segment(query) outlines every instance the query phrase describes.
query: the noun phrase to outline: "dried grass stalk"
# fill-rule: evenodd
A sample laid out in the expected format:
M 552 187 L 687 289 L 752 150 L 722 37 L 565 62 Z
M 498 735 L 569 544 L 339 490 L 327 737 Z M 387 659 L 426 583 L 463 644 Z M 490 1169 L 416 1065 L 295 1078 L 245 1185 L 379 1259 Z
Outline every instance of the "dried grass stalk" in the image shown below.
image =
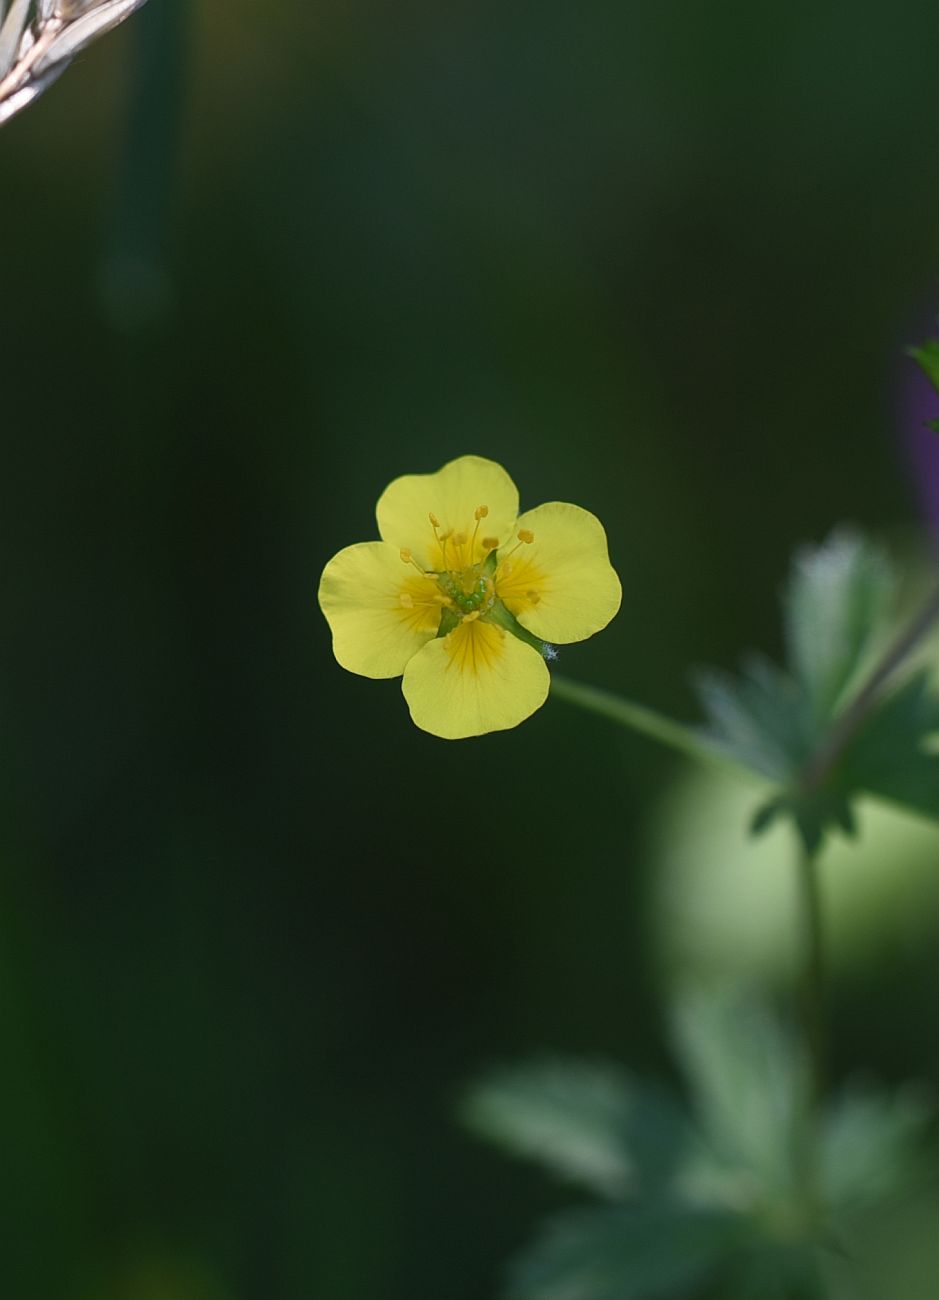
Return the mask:
M 146 0 L 0 0 L 0 126 L 29 104 L 62 73 L 76 54 L 94 40 L 117 25 L 143 4 Z

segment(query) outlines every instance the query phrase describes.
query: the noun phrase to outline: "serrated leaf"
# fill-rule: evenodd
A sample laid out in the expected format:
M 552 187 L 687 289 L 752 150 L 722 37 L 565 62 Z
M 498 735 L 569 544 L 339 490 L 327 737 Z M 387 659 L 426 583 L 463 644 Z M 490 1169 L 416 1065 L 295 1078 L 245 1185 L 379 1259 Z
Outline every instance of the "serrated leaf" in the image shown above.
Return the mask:
M 736 1214 L 713 1212 L 698 1212 L 667 1203 L 628 1208 L 582 1210 L 563 1215 L 550 1222 L 540 1238 L 519 1258 L 511 1271 L 506 1294 L 509 1300 L 676 1300 L 695 1295 L 719 1270 L 750 1234 L 749 1225 Z
M 939 340 L 931 340 L 922 345 L 909 349 L 909 354 L 920 366 L 935 387 L 939 392 Z M 936 428 L 938 421 L 931 426 Z
M 614 1068 L 575 1061 L 554 1060 L 496 1071 L 470 1091 L 462 1107 L 463 1118 L 470 1127 L 516 1154 L 537 1160 L 559 1175 L 605 1196 L 622 1196 L 632 1187 L 636 1176 L 635 1162 L 628 1148 L 628 1133 L 633 1104 L 633 1083 L 627 1074 Z
M 939 752 L 926 745 L 931 731 L 939 732 L 939 706 L 922 685 L 920 698 L 905 695 L 906 687 L 875 700 L 862 727 L 839 742 L 830 761 L 821 762 L 817 779 L 813 768 L 869 670 L 873 651 L 883 642 L 897 582 L 882 551 L 848 529 L 834 532 L 823 545 L 798 552 L 784 599 L 787 653 L 786 671 L 756 657 L 747 660 L 738 676 L 701 675 L 696 686 L 709 722 L 703 736 L 712 747 L 775 784 L 777 788 L 757 811 L 750 829 L 758 835 L 784 813 L 792 820 L 807 851 L 816 853 L 829 830 L 838 829 L 848 836 L 856 835 L 855 800 L 863 793 L 873 794 L 928 816 L 939 817 Z
M 909 1088 L 890 1094 L 868 1088 L 855 1087 L 841 1096 L 827 1109 L 820 1137 L 820 1174 L 824 1196 L 831 1209 L 845 1214 L 882 1202 L 909 1185 L 923 1134 L 932 1116 L 932 1109 L 922 1092 Z
M 812 748 L 810 719 L 795 683 L 765 658 L 754 655 L 745 660 L 740 676 L 704 672 L 697 675 L 694 685 L 708 720 L 706 738 L 728 756 L 774 782 L 785 783 L 791 779 Z
M 804 1055 L 771 1017 L 754 1003 L 730 990 L 687 993 L 676 1002 L 674 1017 L 676 1045 L 690 1089 L 693 1109 L 700 1126 L 704 1145 L 702 1165 L 689 1173 L 689 1189 L 696 1188 L 698 1195 L 730 1195 L 737 1202 L 749 1192 L 758 1199 L 787 1197 L 797 1184 L 798 1173 L 794 1160 L 794 1140 L 808 1083 Z
M 784 617 L 789 671 L 807 699 L 819 731 L 831 719 L 845 693 L 854 682 L 872 644 L 883 629 L 895 592 L 896 582 L 885 554 L 853 531 L 844 529 L 834 532 L 821 547 L 803 548 L 796 554 L 784 601 Z
M 463 1120 L 474 1130 L 517 1155 L 536 1160 L 556 1174 L 606 1197 L 619 1198 L 638 1190 L 645 1193 L 666 1184 L 685 1156 L 691 1141 L 687 1117 L 676 1098 L 663 1089 L 646 1084 L 613 1067 L 572 1060 L 554 1059 L 495 1072 L 470 1090 L 462 1106 Z

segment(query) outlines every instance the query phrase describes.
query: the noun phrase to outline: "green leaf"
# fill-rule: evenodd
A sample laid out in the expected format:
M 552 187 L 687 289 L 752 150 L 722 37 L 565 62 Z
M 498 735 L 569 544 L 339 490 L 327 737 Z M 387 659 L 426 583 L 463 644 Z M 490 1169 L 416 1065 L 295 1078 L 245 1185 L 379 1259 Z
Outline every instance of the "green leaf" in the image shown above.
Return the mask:
M 792 820 L 808 852 L 817 852 L 828 832 L 837 828 L 850 837 L 856 835 L 855 800 L 866 792 L 932 817 L 939 817 L 939 753 L 927 743 L 939 729 L 939 704 L 923 678 L 918 685 L 885 691 L 855 735 L 849 734 L 819 781 L 805 779 L 814 757 L 823 751 L 835 727 L 871 669 L 871 659 L 885 639 L 897 583 L 884 553 L 851 530 L 835 531 L 823 545 L 798 552 L 783 599 L 787 657 L 785 670 L 751 656 L 737 677 L 704 675 L 696 685 L 708 721 L 703 738 L 723 754 L 770 780 L 777 787 L 757 810 L 750 829 L 760 835 L 783 814 Z
M 550 1222 L 540 1238 L 515 1262 L 506 1292 L 510 1300 L 675 1300 L 696 1295 L 720 1270 L 729 1256 L 750 1236 L 749 1224 L 733 1213 L 693 1211 L 678 1205 L 653 1203 L 638 1207 L 582 1210 L 563 1215 Z
M 930 340 L 921 346 L 909 348 L 909 354 L 921 367 L 936 389 L 939 391 L 939 340 Z M 935 427 L 939 422 L 933 422 L 930 427 Z
M 929 747 L 939 732 L 939 696 L 932 690 L 930 673 L 921 672 L 902 685 L 873 712 L 845 754 L 841 780 L 846 787 L 861 790 L 933 819 L 939 819 L 939 751 Z
M 794 682 L 775 666 L 761 656 L 753 655 L 745 660 L 739 677 L 709 672 L 698 673 L 695 685 L 708 719 L 707 738 L 730 757 L 773 781 L 784 783 L 790 780 L 810 752 L 811 726 L 805 703 Z
M 789 672 L 805 697 L 816 724 L 815 739 L 819 737 L 863 665 L 871 645 L 883 630 L 895 595 L 896 582 L 885 553 L 849 529 L 836 530 L 821 547 L 798 550 L 784 599 L 784 618 Z
M 798 1172 L 794 1158 L 795 1138 L 807 1085 L 807 1071 L 803 1054 L 770 1016 L 752 1001 L 732 991 L 711 990 L 688 993 L 677 1001 L 674 1013 L 676 1043 L 703 1140 L 698 1166 L 687 1180 L 700 1196 L 741 1204 L 749 1194 L 757 1202 L 787 1200 L 797 1187 Z
M 830 1106 L 825 1116 L 820 1143 L 820 1173 L 825 1200 L 833 1211 L 842 1213 L 855 1211 L 883 1202 L 899 1192 L 907 1190 L 914 1178 L 917 1159 L 925 1130 L 932 1117 L 932 1109 L 921 1092 L 909 1087 L 892 1094 L 855 1086 Z
M 637 1171 L 628 1140 L 634 1104 L 634 1084 L 628 1075 L 618 1069 L 574 1061 L 553 1060 L 497 1071 L 470 1090 L 462 1106 L 463 1119 L 471 1128 L 512 1152 L 541 1162 L 557 1174 L 605 1196 L 623 1196 L 634 1185 Z

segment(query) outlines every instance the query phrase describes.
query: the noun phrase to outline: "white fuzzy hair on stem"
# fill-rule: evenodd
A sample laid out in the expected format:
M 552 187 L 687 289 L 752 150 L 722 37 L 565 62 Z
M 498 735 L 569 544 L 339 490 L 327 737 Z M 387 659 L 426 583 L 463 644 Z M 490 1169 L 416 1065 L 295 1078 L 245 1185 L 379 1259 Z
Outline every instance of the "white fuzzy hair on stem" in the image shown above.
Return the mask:
M 31 103 L 64 71 L 74 56 L 94 40 L 116 26 L 142 5 L 146 0 L 0 0 L 0 126 Z

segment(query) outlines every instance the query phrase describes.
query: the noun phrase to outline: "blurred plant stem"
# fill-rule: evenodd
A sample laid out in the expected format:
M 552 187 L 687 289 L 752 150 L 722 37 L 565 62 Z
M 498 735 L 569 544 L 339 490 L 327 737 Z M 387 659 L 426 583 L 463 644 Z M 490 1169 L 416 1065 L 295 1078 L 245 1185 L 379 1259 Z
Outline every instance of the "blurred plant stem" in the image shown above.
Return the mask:
M 657 741 L 689 757 L 724 768 L 751 780 L 760 779 L 751 769 L 721 752 L 694 729 L 664 716 L 654 710 L 602 689 L 577 683 L 557 674 L 552 674 L 551 694 L 589 711 L 599 714 L 625 727 Z
M 800 844 L 798 849 L 797 876 L 801 938 L 801 1011 L 808 1066 L 805 1093 L 801 1158 L 802 1188 L 807 1213 L 812 1217 L 818 1210 L 818 1149 L 819 1125 L 827 1082 L 827 1037 L 825 981 L 824 930 L 818 856 Z
M 825 1091 L 827 1071 L 824 934 L 819 870 L 817 857 L 800 846 L 798 865 L 798 882 L 803 950 L 802 955 L 802 989 L 805 1036 L 810 1068 L 810 1090 L 813 1106 L 819 1105 Z

